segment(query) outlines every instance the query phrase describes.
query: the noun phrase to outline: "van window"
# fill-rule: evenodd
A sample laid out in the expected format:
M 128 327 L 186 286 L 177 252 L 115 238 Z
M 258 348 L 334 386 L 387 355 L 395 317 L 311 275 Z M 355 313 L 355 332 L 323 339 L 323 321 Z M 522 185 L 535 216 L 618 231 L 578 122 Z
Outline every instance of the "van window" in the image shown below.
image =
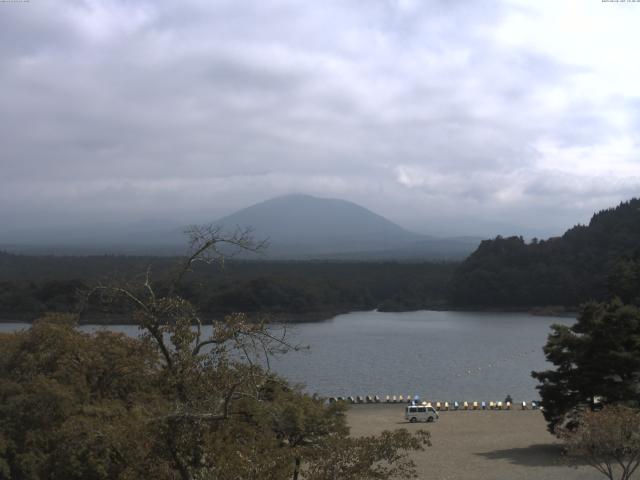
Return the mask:
M 417 408 L 415 407 L 409 407 L 408 409 L 409 413 L 415 413 L 417 412 Z
M 426 413 L 426 407 L 418 407 L 417 411 L 420 413 Z

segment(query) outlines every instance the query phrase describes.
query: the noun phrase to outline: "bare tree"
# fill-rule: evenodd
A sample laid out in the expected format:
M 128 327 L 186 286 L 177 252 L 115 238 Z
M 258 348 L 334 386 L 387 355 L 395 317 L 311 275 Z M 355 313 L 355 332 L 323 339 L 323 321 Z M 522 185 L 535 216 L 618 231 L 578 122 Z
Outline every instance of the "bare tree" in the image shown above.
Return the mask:
M 242 406 L 246 400 L 260 401 L 261 390 L 267 382 L 279 381 L 268 370 L 268 357 L 274 354 L 297 348 L 286 341 L 286 328 L 277 329 L 267 326 L 265 321 L 249 321 L 244 314 L 233 314 L 211 322 L 211 334 L 205 334 L 204 323 L 197 308 L 177 293 L 181 283 L 198 263 L 215 263 L 224 264 L 224 260 L 238 251 L 260 252 L 265 246 L 265 242 L 255 242 L 249 229 L 239 229 L 227 235 L 217 225 L 191 226 L 186 232 L 189 238 L 189 251 L 173 274 L 167 294 L 158 294 L 153 284 L 150 269 L 136 280 L 125 282 L 110 282 L 98 285 L 91 290 L 88 296 L 97 296 L 106 305 L 126 305 L 142 332 L 142 338 L 158 352 L 162 360 L 167 393 L 172 399 L 172 410 L 157 420 L 159 430 L 164 431 L 166 440 L 165 450 L 183 480 L 198 478 L 216 469 L 216 460 L 200 448 L 212 422 L 222 422 L 234 416 L 247 416 Z
M 622 406 L 607 406 L 599 411 L 584 411 L 579 420 L 576 428 L 562 430 L 561 437 L 564 441 L 568 454 L 583 459 L 610 480 L 630 480 L 640 465 L 640 411 L 631 408 Z
M 253 231 L 250 227 L 244 228 L 237 227 L 232 233 L 225 233 L 222 227 L 214 224 L 206 224 L 204 225 L 192 225 L 185 230 L 188 240 L 189 250 L 175 276 L 173 285 L 174 289 L 181 282 L 185 275 L 192 271 L 193 267 L 199 263 L 218 263 L 223 268 L 225 260 L 234 256 L 241 252 L 262 253 L 268 246 L 267 240 L 256 241 L 253 235 Z
M 322 400 L 305 394 L 269 372 L 269 356 L 299 348 L 287 341 L 285 329 L 276 330 L 262 321 L 249 321 L 244 314 L 233 314 L 212 322 L 210 333 L 196 307 L 180 295 L 180 284 L 198 263 L 221 263 L 236 251 L 261 251 L 265 242 L 253 242 L 250 230 L 238 230 L 228 236 L 214 225 L 189 228 L 189 252 L 174 272 L 168 288 L 154 288 L 150 269 L 135 281 L 102 284 L 95 287 L 90 294 L 119 309 L 126 307 L 141 329 L 144 342 L 153 349 L 162 407 L 160 414 L 154 413 L 149 420 L 149 442 L 155 464 L 168 465 L 171 477 L 179 476 L 183 480 L 209 479 L 216 480 L 310 478 L 337 478 L 358 480 L 368 478 L 415 478 L 415 466 L 407 455 L 428 445 L 428 434 L 423 431 L 411 436 L 407 431 L 386 432 L 379 437 L 349 439 L 343 405 L 326 405 Z M 336 470 L 332 458 L 340 460 L 342 466 Z

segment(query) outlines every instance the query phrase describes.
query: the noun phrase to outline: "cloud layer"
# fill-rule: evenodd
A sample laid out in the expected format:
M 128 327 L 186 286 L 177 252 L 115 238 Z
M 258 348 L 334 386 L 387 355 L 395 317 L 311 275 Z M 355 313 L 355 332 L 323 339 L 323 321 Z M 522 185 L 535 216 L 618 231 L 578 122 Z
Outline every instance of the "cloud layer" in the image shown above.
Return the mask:
M 132 220 L 143 217 L 212 219 L 249 204 L 280 194 L 298 192 L 351 199 L 411 228 L 433 233 L 496 234 L 506 224 L 528 225 L 550 234 L 587 219 L 591 212 L 640 193 L 640 63 L 636 62 L 640 4 L 573 1 L 464 2 L 395 0 L 296 2 L 279 0 L 151 2 L 76 0 L 0 4 L 0 168 L 0 220 L 6 228 L 37 222 L 78 223 L 98 218 Z

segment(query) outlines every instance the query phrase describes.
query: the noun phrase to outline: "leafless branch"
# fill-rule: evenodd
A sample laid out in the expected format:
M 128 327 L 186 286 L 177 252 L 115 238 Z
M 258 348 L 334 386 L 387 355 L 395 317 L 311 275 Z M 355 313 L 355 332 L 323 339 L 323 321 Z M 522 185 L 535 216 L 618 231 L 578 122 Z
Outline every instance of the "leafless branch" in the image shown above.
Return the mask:
M 212 224 L 206 225 L 193 225 L 184 230 L 189 240 L 189 252 L 186 257 L 174 280 L 173 287 L 177 287 L 187 273 L 191 272 L 193 267 L 197 263 L 218 263 L 223 267 L 226 258 L 230 258 L 240 251 L 246 251 L 258 253 L 263 251 L 268 245 L 268 240 L 255 241 L 252 228 L 243 228 L 237 227 L 233 233 L 225 233 L 221 226 Z M 236 249 L 229 252 L 222 252 L 219 248 L 220 244 Z

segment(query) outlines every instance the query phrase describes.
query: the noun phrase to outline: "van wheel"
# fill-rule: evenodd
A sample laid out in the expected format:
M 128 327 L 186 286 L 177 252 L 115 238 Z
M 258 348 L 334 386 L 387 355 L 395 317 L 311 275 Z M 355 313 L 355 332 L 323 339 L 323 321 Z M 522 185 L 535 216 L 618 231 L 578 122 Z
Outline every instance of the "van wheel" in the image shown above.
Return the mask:
M 417 418 L 416 417 L 412 417 L 410 420 L 411 423 L 415 423 L 417 422 Z
M 428 422 L 426 423 L 433 423 L 434 421 L 434 417 L 430 417 L 432 416 L 428 417 L 426 421 Z

